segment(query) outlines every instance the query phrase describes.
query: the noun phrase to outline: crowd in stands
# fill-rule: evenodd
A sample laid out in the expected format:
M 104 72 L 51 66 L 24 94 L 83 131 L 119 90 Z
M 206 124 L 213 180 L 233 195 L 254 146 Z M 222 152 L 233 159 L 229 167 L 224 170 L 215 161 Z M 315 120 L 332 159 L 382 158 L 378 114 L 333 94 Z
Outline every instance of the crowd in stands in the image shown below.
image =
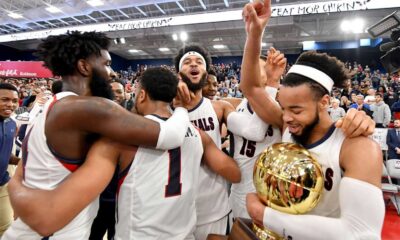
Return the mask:
M 400 119 L 400 103 L 399 99 L 400 91 L 400 79 L 399 74 L 394 74 L 390 75 L 374 69 L 370 69 L 368 65 L 364 67 L 356 62 L 352 63 L 347 62 L 345 65 L 349 70 L 351 78 L 347 88 L 343 89 L 334 89 L 332 92 L 332 105 L 329 111 L 333 119 L 336 120 L 344 116 L 348 109 L 353 108 L 364 111 L 374 119 L 378 127 L 388 127 L 396 119 Z M 239 87 L 240 79 L 240 63 L 232 62 L 227 64 L 219 63 L 212 66 L 212 70 L 210 74 L 214 74 L 218 83 L 216 98 L 239 98 L 243 97 Z M 20 108 L 15 112 L 18 114 L 26 111 L 30 104 L 34 102 L 38 94 L 42 97 L 51 91 L 53 82 L 58 79 L 39 79 L 35 78 L 27 79 L 0 78 L 0 82 L 6 82 L 11 83 L 19 89 Z M 155 66 L 139 65 L 134 71 L 130 66 L 128 69 L 117 72 L 118 81 L 124 86 L 125 93 L 125 100 L 130 101 L 134 100 L 135 84 L 140 76 L 146 69 Z M 170 70 L 175 71 L 174 66 L 162 65 L 161 66 Z M 288 64 L 288 70 L 292 64 Z

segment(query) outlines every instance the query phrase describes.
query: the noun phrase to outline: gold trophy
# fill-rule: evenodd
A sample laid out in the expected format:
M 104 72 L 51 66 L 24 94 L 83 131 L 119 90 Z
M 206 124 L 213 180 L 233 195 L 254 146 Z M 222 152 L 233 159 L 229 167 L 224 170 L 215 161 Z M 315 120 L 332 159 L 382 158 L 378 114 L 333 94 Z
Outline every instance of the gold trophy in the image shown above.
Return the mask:
M 291 143 L 277 143 L 266 149 L 257 160 L 254 167 L 253 180 L 259 198 L 265 205 L 281 212 L 292 214 L 303 214 L 308 212 L 316 206 L 320 199 L 323 191 L 324 179 L 322 170 L 319 164 L 306 149 L 297 144 Z M 253 223 L 253 229 L 260 240 L 276 240 L 285 238 L 263 227 Z

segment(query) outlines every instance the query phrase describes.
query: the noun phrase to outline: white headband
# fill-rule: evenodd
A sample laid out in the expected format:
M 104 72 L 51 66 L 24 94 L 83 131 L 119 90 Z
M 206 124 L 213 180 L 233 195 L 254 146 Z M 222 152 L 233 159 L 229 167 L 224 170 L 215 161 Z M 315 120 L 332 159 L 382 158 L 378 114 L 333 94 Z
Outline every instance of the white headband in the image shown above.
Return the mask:
M 288 74 L 291 73 L 295 73 L 309 78 L 317 82 L 323 86 L 330 93 L 333 87 L 334 83 L 334 81 L 325 73 L 315 68 L 308 66 L 296 64 L 292 66 L 288 72 Z
M 184 60 L 189 56 L 195 56 L 199 57 L 203 62 L 205 66 L 206 64 L 206 62 L 204 58 L 200 53 L 194 51 L 190 51 L 186 53 L 181 57 L 179 64 L 179 71 L 181 70 Z

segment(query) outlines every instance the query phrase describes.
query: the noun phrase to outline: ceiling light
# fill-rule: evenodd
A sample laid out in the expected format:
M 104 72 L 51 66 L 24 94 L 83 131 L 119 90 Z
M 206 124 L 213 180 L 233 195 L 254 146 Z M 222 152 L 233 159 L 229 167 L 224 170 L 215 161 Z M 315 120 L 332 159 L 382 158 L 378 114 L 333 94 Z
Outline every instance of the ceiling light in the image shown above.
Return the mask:
M 178 40 L 178 37 L 176 33 L 175 32 L 172 36 L 173 40 L 176 41 Z
M 125 38 L 120 38 L 120 42 L 121 44 L 125 44 L 126 43 Z
M 15 12 L 11 12 L 7 15 L 10 17 L 16 19 L 20 19 L 24 17 L 20 14 L 14 13 Z
M 58 8 L 53 6 L 48 6 L 50 7 L 45 8 L 48 12 L 53 13 L 59 13 L 62 11 Z
M 188 38 L 188 34 L 186 32 L 182 32 L 181 31 L 180 36 L 181 41 L 186 41 Z
M 353 25 L 352 32 L 355 33 L 362 33 L 366 30 L 364 29 L 365 27 L 365 23 L 363 19 L 355 19 L 354 21 L 353 19 L 352 27 Z
M 315 48 L 315 43 L 317 42 L 313 41 L 305 41 L 301 42 L 303 43 L 303 50 L 314 50 Z
M 171 50 L 168 48 L 162 47 L 164 48 L 159 48 L 159 51 L 164 52 Z
M 218 45 L 213 45 L 213 48 L 216 49 L 222 49 L 226 47 L 227 46 L 223 45 L 217 44 Z
M 340 26 L 342 31 L 349 31 L 351 29 L 351 25 L 350 21 L 346 20 L 343 20 L 341 24 L 341 26 Z
M 135 49 L 134 49 L 127 50 L 131 53 L 139 53 L 140 50 Z
M 264 47 L 268 46 L 267 45 L 267 44 L 268 43 L 262 42 L 261 46 Z
M 85 2 L 88 2 L 86 3 L 94 7 L 100 6 L 104 5 L 103 1 L 99 0 L 89 0 Z

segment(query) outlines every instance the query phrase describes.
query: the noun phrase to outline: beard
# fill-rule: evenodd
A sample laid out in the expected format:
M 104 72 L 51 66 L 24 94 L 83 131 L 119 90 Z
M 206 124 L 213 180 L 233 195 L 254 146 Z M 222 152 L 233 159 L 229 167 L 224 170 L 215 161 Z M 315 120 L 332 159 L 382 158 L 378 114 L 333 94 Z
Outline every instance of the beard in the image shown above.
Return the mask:
M 195 92 L 202 89 L 207 83 L 207 73 L 205 73 L 202 75 L 200 80 L 199 83 L 192 83 L 189 77 L 186 75 L 182 73 L 180 73 L 180 75 L 182 79 L 182 81 L 186 83 L 188 87 L 188 88 L 191 92 Z
M 114 99 L 114 95 L 109 81 L 101 76 L 97 70 L 93 68 L 93 72 L 92 81 L 91 81 L 89 86 L 93 96 L 101 97 L 106 98 L 112 100 Z
M 305 145 L 307 145 L 307 143 L 313 130 L 320 120 L 318 113 L 318 109 L 317 108 L 315 116 L 312 122 L 304 127 L 301 134 L 300 135 L 296 135 L 292 134 L 292 136 L 295 141 L 296 142 L 304 146 Z

